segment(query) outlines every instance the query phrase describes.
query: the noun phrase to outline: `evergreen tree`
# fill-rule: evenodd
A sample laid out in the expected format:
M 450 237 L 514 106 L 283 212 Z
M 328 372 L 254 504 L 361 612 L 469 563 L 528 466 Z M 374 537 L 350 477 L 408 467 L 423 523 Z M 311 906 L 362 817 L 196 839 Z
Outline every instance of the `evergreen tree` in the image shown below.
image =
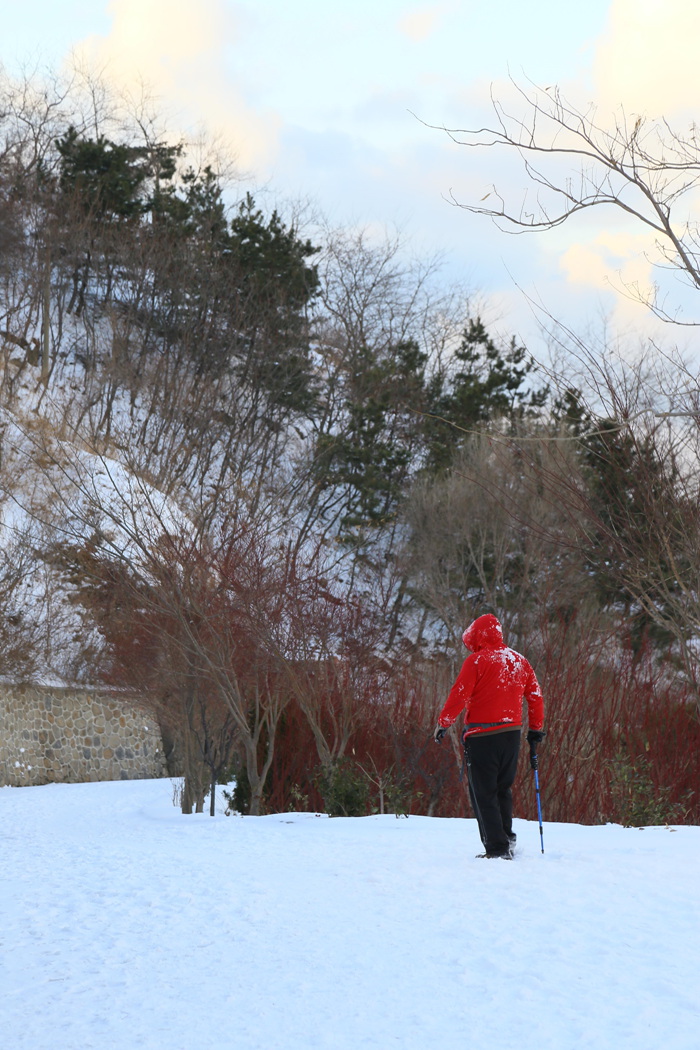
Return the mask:
M 660 626 L 669 589 L 672 594 L 679 588 L 666 555 L 657 549 L 652 520 L 660 514 L 670 528 L 684 514 L 683 499 L 676 487 L 678 476 L 673 459 L 664 459 L 653 435 L 639 436 L 615 419 L 595 416 L 584 408 L 579 390 L 569 389 L 555 404 L 555 417 L 578 439 L 582 479 L 586 488 L 587 518 L 585 565 L 594 583 L 602 607 L 623 609 L 623 622 L 633 649 L 640 650 L 646 640 L 657 646 L 667 646 L 672 642 L 673 634 Z M 660 616 L 654 616 L 638 601 L 639 581 L 645 578 L 649 601 L 658 605 Z M 661 572 L 665 597 L 655 594 L 655 576 Z M 644 565 L 644 551 L 648 553 L 648 566 Z
M 354 530 L 380 527 L 394 521 L 406 484 L 419 456 L 421 416 L 413 409 L 425 403 L 425 371 L 427 356 L 414 341 L 406 341 L 381 353 L 364 346 L 354 355 L 344 388 L 344 414 L 342 423 L 336 432 L 321 435 L 317 442 L 315 460 L 319 483 L 323 488 L 336 487 L 344 491 L 344 512 L 340 527 L 347 534 L 354 534 Z
M 71 126 L 64 136 L 55 142 L 60 159 L 59 187 L 62 193 L 77 198 L 85 212 L 96 219 L 135 219 L 153 208 L 154 202 L 161 193 L 161 183 L 170 183 L 175 176 L 177 160 L 182 151 L 182 146 L 168 146 L 162 143 L 146 146 L 136 146 L 113 142 L 102 135 L 93 140 L 82 136 Z
M 529 381 L 535 369 L 525 350 L 513 337 L 506 349 L 500 349 L 488 332 L 481 319 L 477 317 L 469 321 L 453 360 L 454 369 L 449 373 L 436 376 L 429 389 L 431 418 L 426 421 L 427 470 L 433 474 L 449 468 L 467 433 L 497 418 L 513 421 L 535 413 L 542 407 L 548 394 L 547 387 L 532 391 Z
M 294 228 L 286 225 L 275 210 L 267 221 L 251 195 L 247 194 L 232 220 L 225 250 L 232 279 L 236 283 L 237 324 L 241 338 L 238 373 L 246 382 L 263 387 L 275 405 L 308 414 L 312 411 L 315 397 L 308 336 L 307 309 L 318 288 L 318 270 L 307 261 L 319 250 L 308 241 L 301 239 Z

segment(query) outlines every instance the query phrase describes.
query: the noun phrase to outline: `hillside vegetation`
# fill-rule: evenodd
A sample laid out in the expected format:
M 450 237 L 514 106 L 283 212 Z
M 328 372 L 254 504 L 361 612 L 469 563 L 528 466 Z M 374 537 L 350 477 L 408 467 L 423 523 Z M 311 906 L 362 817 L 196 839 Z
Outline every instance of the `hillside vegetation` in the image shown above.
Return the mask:
M 309 223 L 238 190 L 211 154 L 171 140 L 145 112 L 126 114 L 98 84 L 4 83 L 0 113 L 0 478 L 4 539 L 0 564 L 0 657 L 5 677 L 108 682 L 150 703 L 184 770 L 183 811 L 201 810 L 212 783 L 237 776 L 235 807 L 250 813 L 292 806 L 349 815 L 371 811 L 455 815 L 466 813 L 458 744 L 434 746 L 430 728 L 463 656 L 461 632 L 473 617 L 490 610 L 501 618 L 510 644 L 528 653 L 541 678 L 548 707 L 543 783 L 546 811 L 558 820 L 639 822 L 696 821 L 700 815 L 696 636 L 700 627 L 696 435 L 692 425 L 658 418 L 683 392 L 680 378 L 581 344 L 561 374 L 543 373 L 520 343 L 488 328 L 462 292 L 442 285 L 435 265 L 410 260 L 399 242 Z M 520 777 L 519 813 L 532 809 L 530 778 Z

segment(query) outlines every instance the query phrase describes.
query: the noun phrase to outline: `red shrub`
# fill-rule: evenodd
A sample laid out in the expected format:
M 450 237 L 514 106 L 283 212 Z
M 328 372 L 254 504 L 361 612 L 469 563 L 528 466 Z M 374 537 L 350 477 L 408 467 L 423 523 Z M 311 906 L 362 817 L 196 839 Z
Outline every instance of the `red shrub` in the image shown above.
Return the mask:
M 614 637 L 598 638 L 595 649 L 588 638 L 577 643 L 565 631 L 546 634 L 537 662 L 546 699 L 548 736 L 540 749 L 540 778 L 544 820 L 583 823 L 618 822 L 625 823 L 700 823 L 700 725 L 692 698 L 668 678 L 666 670 L 650 659 L 624 651 Z M 465 780 L 460 778 L 461 752 L 455 735 L 436 745 L 431 738 L 435 720 L 450 683 L 446 666 L 421 664 L 385 680 L 380 694 L 356 696 L 358 710 L 344 755 L 366 774 L 371 787 L 368 811 L 378 806 L 378 780 L 393 786 L 392 803 L 411 813 L 444 816 L 470 816 Z M 323 807 L 313 780 L 319 761 L 312 735 L 298 705 L 289 707 L 279 731 L 276 761 L 268 784 L 268 804 L 276 808 L 300 808 L 298 793 L 307 796 L 309 809 Z M 535 820 L 537 811 L 527 746 L 523 746 L 514 792 L 515 815 Z M 298 797 L 289 797 L 294 785 Z

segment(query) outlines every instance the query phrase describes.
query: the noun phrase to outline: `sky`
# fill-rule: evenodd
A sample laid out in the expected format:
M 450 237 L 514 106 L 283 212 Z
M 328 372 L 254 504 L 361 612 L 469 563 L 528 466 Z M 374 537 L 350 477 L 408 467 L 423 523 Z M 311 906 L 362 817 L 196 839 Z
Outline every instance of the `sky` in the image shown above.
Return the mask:
M 399 229 L 410 250 L 420 256 L 442 255 L 444 280 L 458 282 L 488 304 L 493 324 L 535 340 L 533 300 L 574 327 L 609 323 L 615 330 L 648 332 L 654 327 L 644 309 L 610 287 L 621 279 L 648 282 L 652 272 L 643 252 L 651 245 L 644 231 L 612 214 L 586 213 L 585 219 L 547 234 L 515 237 L 499 232 L 486 217 L 472 215 L 448 202 L 450 195 L 476 203 L 497 183 L 517 202 L 528 183 L 514 156 L 466 150 L 429 125 L 470 128 L 489 118 L 490 93 L 507 98 L 509 77 L 546 87 L 555 84 L 580 104 L 595 103 L 603 115 L 623 104 L 628 112 L 686 122 L 700 100 L 695 58 L 700 44 L 700 9 L 695 0 L 591 0 L 585 5 L 562 4 L 560 0 L 492 0 L 447 0 L 435 3 L 386 0 L 65 0 L 27 0 L 19 5 L 5 0 L 0 59 L 10 73 L 36 65 L 59 69 L 78 59 L 127 89 L 145 82 L 157 97 L 170 127 L 187 136 L 202 128 L 226 141 L 251 189 L 279 201 L 309 200 L 332 224 L 366 226 L 376 234 Z

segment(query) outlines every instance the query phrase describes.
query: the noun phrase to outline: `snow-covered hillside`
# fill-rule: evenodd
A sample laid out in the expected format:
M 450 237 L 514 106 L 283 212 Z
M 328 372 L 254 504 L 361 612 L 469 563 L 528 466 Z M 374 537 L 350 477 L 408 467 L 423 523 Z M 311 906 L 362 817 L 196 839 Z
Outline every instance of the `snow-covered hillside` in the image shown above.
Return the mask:
M 536 823 L 519 821 L 519 850 L 515 862 L 475 860 L 478 840 L 473 821 L 384 817 L 332 820 L 306 813 L 255 818 L 183 816 L 173 807 L 171 782 L 155 780 L 0 790 L 2 849 L 0 1045 L 6 1050 L 353 1050 L 365 1048 L 412 1050 L 608 1050 L 696 1050 L 700 1043 L 700 827 L 625 829 L 546 824 L 543 857 Z

